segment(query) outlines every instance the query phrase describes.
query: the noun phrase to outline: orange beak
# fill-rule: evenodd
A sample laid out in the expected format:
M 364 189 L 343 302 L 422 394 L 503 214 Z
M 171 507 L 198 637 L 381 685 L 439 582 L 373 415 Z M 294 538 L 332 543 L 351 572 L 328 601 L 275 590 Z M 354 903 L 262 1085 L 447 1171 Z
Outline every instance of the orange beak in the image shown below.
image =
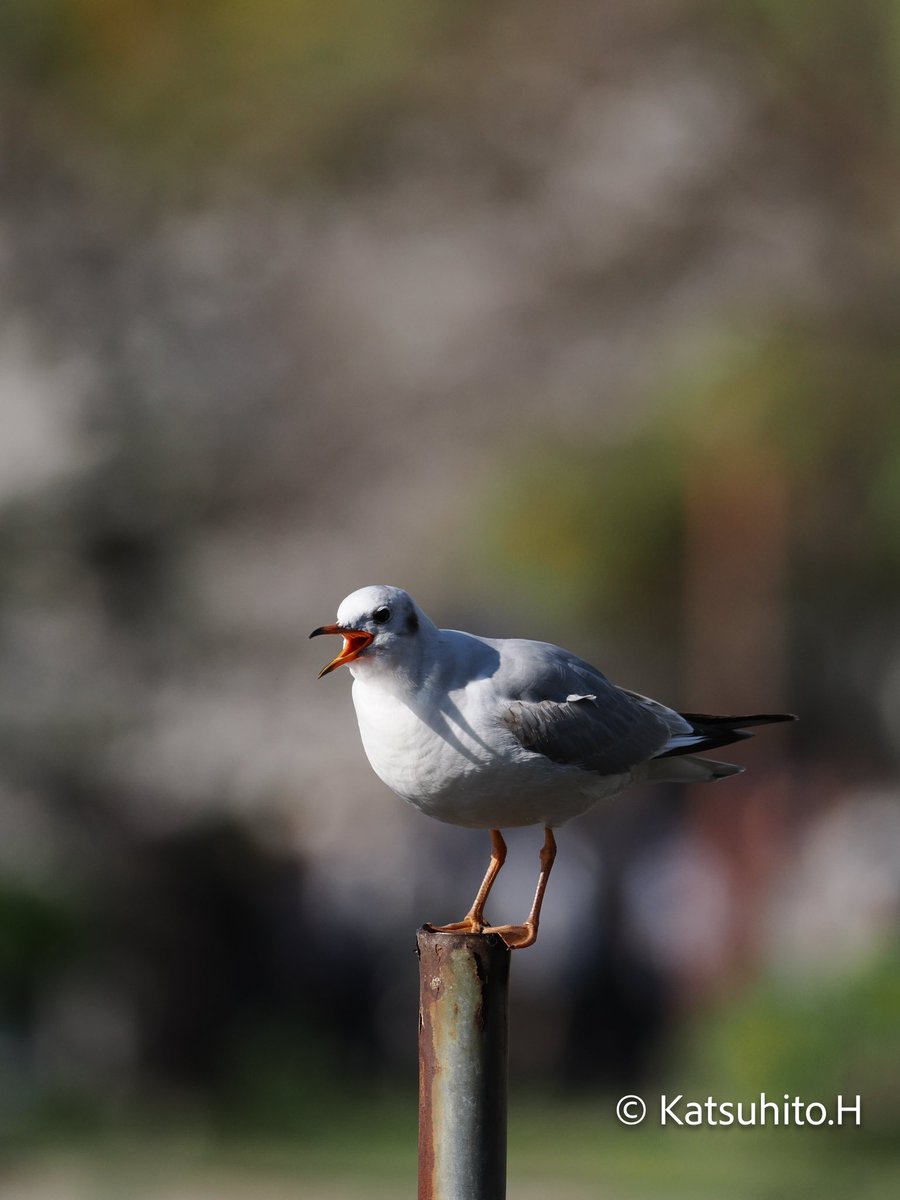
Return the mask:
M 319 672 L 317 678 L 321 678 L 338 667 L 354 660 L 373 640 L 374 634 L 360 630 L 345 629 L 337 625 L 333 624 L 319 627 L 310 634 L 310 638 L 323 634 L 338 635 L 343 637 L 343 645 L 339 654 Z

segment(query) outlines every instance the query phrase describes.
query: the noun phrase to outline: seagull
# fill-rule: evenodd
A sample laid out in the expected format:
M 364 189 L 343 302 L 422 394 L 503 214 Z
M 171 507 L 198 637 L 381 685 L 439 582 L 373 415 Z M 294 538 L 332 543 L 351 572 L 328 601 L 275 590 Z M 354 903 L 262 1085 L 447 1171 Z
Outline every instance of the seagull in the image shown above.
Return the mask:
M 791 714 L 720 716 L 678 712 L 653 699 L 612 684 L 597 668 L 557 645 L 529 640 L 488 638 L 435 626 L 404 589 L 376 584 L 352 592 L 339 606 L 336 623 L 317 627 L 309 636 L 337 635 L 343 638 L 341 651 L 319 672 L 319 678 L 346 664 L 353 678 L 352 696 L 364 750 L 375 773 L 392 791 L 430 817 L 460 826 L 490 830 L 492 856 L 469 913 L 459 922 L 430 928 L 443 932 L 497 933 L 512 950 L 535 943 L 545 889 L 557 852 L 553 830 L 631 785 L 647 781 L 708 782 L 740 773 L 743 767 L 697 755 L 751 736 L 747 728 L 797 719 Z M 484 915 L 488 896 L 507 855 L 501 828 L 531 825 L 544 827 L 538 883 L 530 912 L 523 924 L 491 926 Z

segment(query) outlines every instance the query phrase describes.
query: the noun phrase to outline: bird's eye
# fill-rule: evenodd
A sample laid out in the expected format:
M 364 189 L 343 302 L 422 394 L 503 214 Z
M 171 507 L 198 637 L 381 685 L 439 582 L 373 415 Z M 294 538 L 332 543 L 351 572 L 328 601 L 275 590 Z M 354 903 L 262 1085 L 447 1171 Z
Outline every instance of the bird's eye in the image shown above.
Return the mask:
M 374 621 L 379 624 L 384 624 L 390 620 L 391 612 L 387 606 L 382 606 L 374 611 L 373 616 Z

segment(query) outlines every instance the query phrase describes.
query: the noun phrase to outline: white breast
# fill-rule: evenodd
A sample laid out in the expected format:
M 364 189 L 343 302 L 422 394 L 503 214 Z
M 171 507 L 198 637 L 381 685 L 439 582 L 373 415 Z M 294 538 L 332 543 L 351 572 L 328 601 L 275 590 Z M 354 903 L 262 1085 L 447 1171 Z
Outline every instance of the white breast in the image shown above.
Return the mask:
M 352 694 L 363 745 L 372 768 L 385 784 L 403 798 L 427 811 L 441 796 L 488 766 L 494 751 L 439 712 L 422 714 L 401 699 L 382 688 L 370 686 L 358 678 L 354 682 Z
M 501 723 L 477 720 L 481 706 L 473 705 L 470 689 L 465 718 L 454 705 L 452 692 L 447 707 L 422 712 L 388 691 L 355 678 L 353 698 L 364 748 L 373 770 L 391 790 L 429 816 L 445 822 L 477 828 L 499 828 L 535 824 L 559 825 L 585 811 L 602 796 L 614 794 L 630 782 L 627 776 L 599 778 L 577 768 L 560 765 L 524 749 Z

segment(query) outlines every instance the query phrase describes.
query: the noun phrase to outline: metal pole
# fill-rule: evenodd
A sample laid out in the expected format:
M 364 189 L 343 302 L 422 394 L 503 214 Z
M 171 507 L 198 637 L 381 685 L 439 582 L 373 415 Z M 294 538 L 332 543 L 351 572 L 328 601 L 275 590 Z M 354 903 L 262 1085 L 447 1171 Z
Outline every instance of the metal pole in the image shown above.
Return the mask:
M 419 1200 L 504 1200 L 506 1179 L 509 949 L 497 934 L 439 933 L 424 927 L 416 934 L 420 967 L 419 1076 Z

